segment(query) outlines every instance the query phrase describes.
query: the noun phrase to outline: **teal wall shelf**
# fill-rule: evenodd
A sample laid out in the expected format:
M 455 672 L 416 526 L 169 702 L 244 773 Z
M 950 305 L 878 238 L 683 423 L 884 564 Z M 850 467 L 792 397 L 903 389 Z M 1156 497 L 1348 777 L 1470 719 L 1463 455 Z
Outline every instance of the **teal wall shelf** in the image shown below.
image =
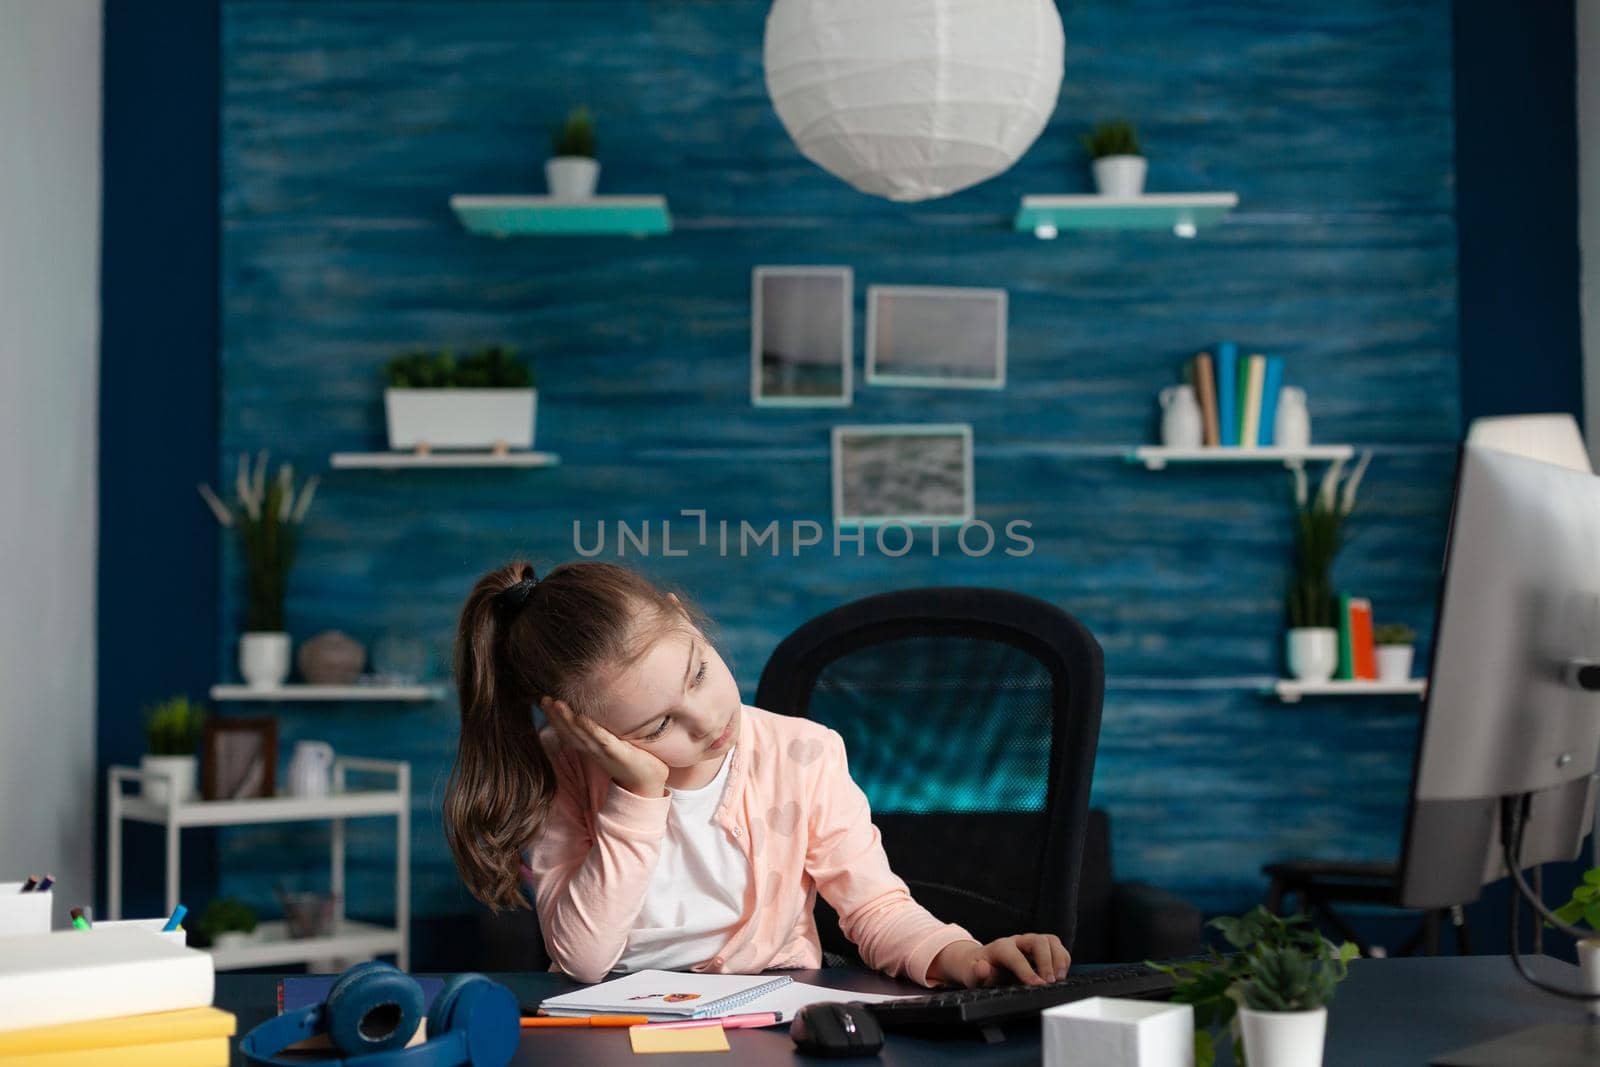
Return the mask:
M 499 237 L 532 236 L 627 235 L 638 237 L 668 234 L 673 230 L 665 196 L 604 196 L 581 200 L 557 200 L 548 196 L 495 196 L 458 194 L 450 197 L 450 206 L 466 229 L 475 234 Z
M 1015 229 L 1048 240 L 1067 230 L 1116 229 L 1171 229 L 1179 237 L 1193 237 L 1199 227 L 1217 223 L 1238 205 L 1237 193 L 1203 193 L 1153 194 L 1129 198 L 1094 195 L 1031 195 L 1023 197 L 1015 221 Z

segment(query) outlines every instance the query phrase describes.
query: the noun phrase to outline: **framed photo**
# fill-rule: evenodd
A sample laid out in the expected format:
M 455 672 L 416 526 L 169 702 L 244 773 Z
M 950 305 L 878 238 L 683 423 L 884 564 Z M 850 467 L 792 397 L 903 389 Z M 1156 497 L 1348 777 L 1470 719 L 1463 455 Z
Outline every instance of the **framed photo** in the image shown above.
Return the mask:
M 755 267 L 752 281 L 751 398 L 754 405 L 801 407 L 849 407 L 852 398 L 853 274 L 849 267 Z
M 971 426 L 964 424 L 839 425 L 832 430 L 833 512 L 836 525 L 882 525 L 892 521 L 912 525 L 960 525 L 974 517 L 974 488 Z
M 275 792 L 275 773 L 277 761 L 277 721 L 272 718 L 212 718 L 207 718 L 204 737 L 202 767 L 202 793 L 206 800 L 222 800 L 273 796 Z
M 1005 386 L 1007 333 L 1007 293 L 1005 289 L 869 286 L 867 300 L 867 337 L 866 382 L 870 385 L 999 389 Z

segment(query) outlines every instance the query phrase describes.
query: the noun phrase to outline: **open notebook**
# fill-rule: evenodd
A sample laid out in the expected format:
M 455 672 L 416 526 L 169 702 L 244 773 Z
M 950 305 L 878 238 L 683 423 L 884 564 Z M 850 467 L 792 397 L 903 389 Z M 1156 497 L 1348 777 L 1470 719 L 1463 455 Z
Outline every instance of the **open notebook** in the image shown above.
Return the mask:
M 539 1008 L 549 1016 L 575 1016 L 613 1014 L 645 1015 L 653 1019 L 714 1018 L 732 1014 L 780 1012 L 780 1022 L 788 1022 L 800 1008 L 812 1003 L 853 1001 L 867 1003 L 898 999 L 890 995 L 852 992 L 798 983 L 786 976 L 751 976 L 645 970 L 542 1001 Z

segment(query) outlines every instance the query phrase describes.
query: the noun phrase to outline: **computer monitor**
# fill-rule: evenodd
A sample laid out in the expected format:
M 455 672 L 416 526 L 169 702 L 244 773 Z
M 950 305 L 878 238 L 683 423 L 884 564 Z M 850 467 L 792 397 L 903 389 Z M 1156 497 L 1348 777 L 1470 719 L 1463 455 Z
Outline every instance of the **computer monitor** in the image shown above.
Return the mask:
M 1438 908 L 1475 901 L 1484 885 L 1505 876 L 1500 830 L 1500 800 L 1508 796 L 1532 796 L 1521 852 L 1523 866 L 1577 857 L 1593 821 L 1594 774 L 1600 746 L 1600 478 L 1588 473 L 1469 443 L 1460 452 L 1429 677 L 1400 866 L 1400 903 L 1416 908 Z

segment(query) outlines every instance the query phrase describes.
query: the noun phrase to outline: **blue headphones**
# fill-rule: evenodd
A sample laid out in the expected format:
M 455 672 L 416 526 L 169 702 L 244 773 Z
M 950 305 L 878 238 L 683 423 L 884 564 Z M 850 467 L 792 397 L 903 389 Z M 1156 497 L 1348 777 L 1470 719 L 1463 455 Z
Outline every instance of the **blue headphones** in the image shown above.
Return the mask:
M 279 1016 L 252 1029 L 238 1044 L 243 1062 L 254 1067 L 272 1067 L 305 1061 L 275 1059 L 284 1048 L 314 1035 L 327 1034 L 344 1058 L 316 1061 L 320 1064 L 357 1064 L 361 1067 L 507 1067 L 520 1042 L 520 1006 L 510 990 L 480 974 L 459 974 L 443 987 L 427 1014 L 428 1042 L 410 1050 L 405 1048 L 422 1019 L 425 997 L 417 982 L 391 964 L 371 960 L 348 969 L 336 981 L 324 1003 Z

